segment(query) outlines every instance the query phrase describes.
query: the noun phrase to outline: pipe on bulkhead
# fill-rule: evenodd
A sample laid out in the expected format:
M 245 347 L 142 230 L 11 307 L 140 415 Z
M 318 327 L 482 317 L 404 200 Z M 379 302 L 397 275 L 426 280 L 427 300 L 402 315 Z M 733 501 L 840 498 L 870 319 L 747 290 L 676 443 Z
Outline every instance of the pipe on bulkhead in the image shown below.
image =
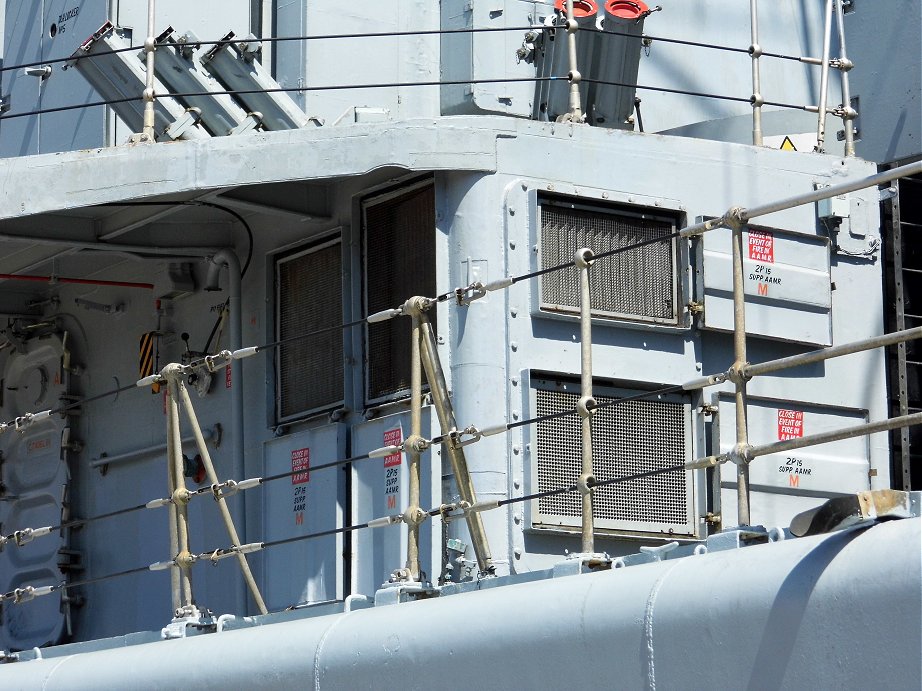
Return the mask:
M 206 292 L 220 290 L 219 278 L 221 270 L 226 267 L 228 271 L 229 348 L 233 351 L 242 348 L 241 303 L 242 292 L 241 281 L 241 266 L 238 258 L 232 250 L 225 248 L 214 254 L 208 261 L 208 269 L 205 287 Z M 233 451 L 230 477 L 241 478 L 245 476 L 244 457 L 244 427 L 242 366 L 239 360 L 232 359 L 229 365 L 231 372 L 232 411 L 230 430 Z M 245 496 L 241 496 L 241 516 L 246 516 L 245 508 Z M 246 595 L 242 591 L 242 602 L 246 602 Z M 244 536 L 247 531 L 244 525 Z

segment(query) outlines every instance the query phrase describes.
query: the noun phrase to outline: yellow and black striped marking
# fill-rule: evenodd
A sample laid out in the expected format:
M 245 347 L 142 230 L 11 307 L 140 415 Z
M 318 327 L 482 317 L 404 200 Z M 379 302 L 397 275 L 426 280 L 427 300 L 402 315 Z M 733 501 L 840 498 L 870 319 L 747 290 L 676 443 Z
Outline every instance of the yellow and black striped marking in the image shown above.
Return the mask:
M 142 379 L 153 374 L 155 365 L 154 354 L 154 346 L 157 335 L 156 331 L 145 332 L 140 338 L 139 345 L 139 379 Z M 152 393 L 158 393 L 160 389 L 159 383 L 152 384 Z

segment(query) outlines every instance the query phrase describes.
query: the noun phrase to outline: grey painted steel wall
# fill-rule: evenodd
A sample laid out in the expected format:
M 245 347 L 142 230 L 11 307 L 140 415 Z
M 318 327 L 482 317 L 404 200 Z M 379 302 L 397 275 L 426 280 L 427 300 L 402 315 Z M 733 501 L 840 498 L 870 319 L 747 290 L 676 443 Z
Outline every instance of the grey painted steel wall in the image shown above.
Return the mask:
M 851 95 L 859 99 L 859 117 L 856 124 L 860 131 L 856 143 L 857 155 L 879 162 L 890 162 L 922 156 L 922 1 L 910 0 L 899 4 L 895 11 L 887 12 L 877 3 L 855 2 L 853 11 L 845 16 L 849 58 L 857 65 L 851 73 Z
M 436 178 L 437 285 L 440 292 L 480 279 L 522 274 L 535 268 L 536 194 L 550 190 L 583 200 L 631 204 L 681 213 L 689 221 L 720 214 L 733 204 L 752 205 L 811 189 L 813 184 L 863 177 L 875 169 L 870 163 L 697 140 L 531 122 L 511 118 L 463 116 L 257 134 L 248 137 L 4 160 L 0 165 L 5 184 L 0 192 L 0 233 L 10 228 L 81 239 L 118 226 L 108 210 L 82 210 L 97 220 L 71 216 L 65 229 L 56 212 L 110 202 L 213 192 L 247 184 L 253 198 L 296 197 L 295 188 L 280 186 L 307 180 L 327 190 L 327 202 L 313 214 L 246 210 L 254 235 L 254 259 L 243 281 L 243 344 L 254 345 L 274 340 L 271 279 L 273 254 L 340 231 L 349 255 L 344 264 L 348 319 L 362 317 L 358 198 L 410 172 L 432 171 Z M 533 368 L 572 376 L 579 372 L 578 324 L 570 317 L 531 317 L 538 283 L 524 282 L 463 307 L 439 305 L 440 350 L 460 425 L 485 426 L 530 415 L 526 379 Z M 86 461 L 165 441 L 162 398 L 138 389 L 87 406 L 78 424 L 87 446 L 75 471 L 76 515 L 92 516 L 166 495 L 166 471 L 162 456 L 112 467 L 104 477 Z M 676 383 L 726 369 L 733 357 L 728 335 L 676 327 L 644 327 L 601 320 L 594 327 L 594 365 L 600 378 L 643 384 Z M 87 334 L 74 327 L 76 359 L 88 369 L 80 390 L 89 396 L 129 382 L 137 376 L 137 335 L 158 327 L 150 292 L 59 286 L 57 294 Z M 873 351 L 811 367 L 796 376 L 758 378 L 749 385 L 753 396 L 866 410 L 873 421 L 887 416 L 882 358 Z M 77 636 L 83 640 L 164 626 L 170 615 L 167 575 L 162 571 L 86 587 L 87 605 L 77 613 Z M 90 577 L 168 559 L 166 513 L 151 511 L 87 527 L 76 535 Z M 837 344 L 880 333 L 880 264 L 836 254 L 833 258 L 833 342 Z M 528 531 L 517 507 L 483 514 L 500 574 L 547 568 L 579 543 L 577 535 Z M 274 437 L 329 424 L 326 415 L 278 428 L 273 421 L 272 362 L 263 356 L 244 360 L 246 478 L 267 473 L 264 444 Z M 487 438 L 466 449 L 475 485 L 482 500 L 523 493 L 531 461 L 527 430 Z M 179 246 L 194 232 L 196 245 L 234 245 L 241 258 L 247 254 L 248 238 L 231 217 L 194 210 L 156 222 L 126 238 Z M 179 359 L 184 347 L 178 334 L 189 331 L 193 349 L 202 348 L 227 293 L 195 291 L 164 306 L 160 364 Z M 362 329 L 354 329 L 348 340 L 346 378 L 353 455 L 381 445 L 381 429 L 363 421 Z M 195 567 L 201 603 L 215 611 L 247 612 L 232 559 L 211 568 Z M 133 281 L 155 278 L 158 264 L 73 255 L 55 260 L 59 276 L 77 272 Z M 192 504 L 193 546 L 204 551 L 228 544 L 212 501 Z M 238 498 L 228 500 L 249 542 L 264 539 L 267 514 L 260 489 L 249 491 L 243 517 Z M 231 392 L 220 377 L 209 396 L 195 401 L 203 426 L 228 422 Z M 874 487 L 889 486 L 887 435 L 875 435 L 868 446 Z M 807 207 L 766 218 L 763 224 L 790 230 L 816 229 L 815 209 Z M 852 195 L 866 206 L 851 219 L 854 230 L 877 237 L 875 189 Z M 755 362 L 807 349 L 798 344 L 752 339 L 749 358 Z M 72 305 L 76 296 L 126 306 L 121 316 L 85 311 Z M 600 539 L 597 545 L 615 555 L 637 551 L 639 540 Z M 406 557 L 398 551 L 354 568 L 395 569 Z M 228 475 L 233 451 L 226 442 L 213 452 L 219 475 Z M 770 524 L 785 524 L 791 515 L 780 510 L 765 517 Z M 461 521 L 454 521 L 451 534 L 469 543 Z M 376 585 L 373 577 L 358 574 L 363 591 Z M 54 189 L 46 186 L 48 165 L 57 171 Z M 193 265 L 200 286 L 205 266 Z M 433 497 L 441 479 L 435 472 L 431 484 Z M 442 466 L 430 453 L 422 462 Z M 254 554 L 256 573 L 264 562 Z M 703 435 L 704 418 L 695 421 Z
M 321 689 L 389 688 L 434 689 L 444 684 L 446 671 L 475 675 L 478 689 L 567 688 L 586 685 L 625 688 L 917 688 L 919 678 L 920 546 L 922 520 L 908 519 L 861 529 L 587 575 L 562 578 L 306 620 L 4 666 L 0 673 L 5 688 L 86 689 L 145 688 L 310 687 Z M 442 630 L 451 621 L 452 632 Z

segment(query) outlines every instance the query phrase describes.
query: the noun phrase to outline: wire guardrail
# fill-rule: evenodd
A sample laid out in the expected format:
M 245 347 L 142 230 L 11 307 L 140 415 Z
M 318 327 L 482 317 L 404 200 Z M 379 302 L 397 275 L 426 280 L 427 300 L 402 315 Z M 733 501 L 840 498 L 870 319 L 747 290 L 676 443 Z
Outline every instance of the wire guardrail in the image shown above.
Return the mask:
M 265 43 L 270 44 L 292 42 L 308 42 L 328 40 L 390 38 L 498 33 L 528 31 L 552 31 L 562 27 L 551 27 L 541 24 L 504 27 L 477 27 L 446 29 L 429 29 L 381 32 L 354 32 L 333 34 L 266 37 L 238 37 L 213 40 L 195 40 L 193 45 L 204 46 L 225 45 L 235 43 Z M 698 47 L 728 52 L 751 54 L 751 47 L 747 48 L 734 47 L 711 43 L 646 34 L 639 36 L 623 32 L 607 31 L 609 35 L 694 47 Z M 74 58 L 70 56 L 65 58 L 57 58 L 0 66 L 0 73 L 33 67 L 71 62 Z M 145 47 L 141 44 L 80 56 L 80 59 L 93 59 L 126 52 L 142 52 Z M 762 52 L 761 56 L 794 61 L 816 60 L 818 59 L 787 55 L 778 53 Z M 591 32 L 595 30 L 580 27 L 579 31 Z
M 558 75 L 547 77 L 509 77 L 490 79 L 436 80 L 409 82 L 393 82 L 268 88 L 248 90 L 232 90 L 158 94 L 154 96 L 186 98 L 227 95 L 231 96 L 264 93 L 303 93 L 359 89 L 455 86 L 472 84 L 571 81 L 569 76 Z M 297 41 L 409 37 L 414 36 L 489 33 L 516 31 L 553 31 L 561 28 L 541 24 L 513 27 L 492 27 L 398 31 L 394 32 L 348 33 L 310 36 L 253 38 L 237 37 L 206 41 L 195 40 L 194 46 L 216 46 L 244 43 L 279 43 Z M 631 83 L 600 80 L 582 76 L 582 81 L 599 85 L 627 87 L 635 89 L 733 102 L 754 104 L 755 96 L 741 97 L 698 91 Z M 85 103 L 34 109 L 28 112 L 0 114 L 0 121 L 4 120 L 141 101 L 145 98 L 140 92 L 137 96 L 98 100 Z M 610 41 L 614 36 L 739 53 L 752 54 L 753 48 L 739 48 L 710 43 L 645 34 L 639 36 L 617 31 L 601 32 Z M 129 52 L 140 52 L 145 49 L 143 45 L 125 47 L 87 54 L 0 67 L 0 72 L 104 57 Z M 814 111 L 817 107 L 762 100 L 760 104 L 790 109 Z M 759 52 L 760 56 L 791 60 L 815 60 L 775 53 Z M 580 28 L 580 32 L 596 32 L 592 29 Z M 837 114 L 837 109 L 827 109 L 828 114 Z

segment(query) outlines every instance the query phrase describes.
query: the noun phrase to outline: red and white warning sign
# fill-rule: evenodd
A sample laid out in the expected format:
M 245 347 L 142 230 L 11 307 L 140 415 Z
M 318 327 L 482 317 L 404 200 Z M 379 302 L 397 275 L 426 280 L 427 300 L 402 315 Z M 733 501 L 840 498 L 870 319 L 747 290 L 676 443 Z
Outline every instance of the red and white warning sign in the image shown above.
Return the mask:
M 804 433 L 804 412 L 786 409 L 779 409 L 777 418 L 778 434 L 778 440 L 785 440 L 803 437 Z
M 397 508 L 397 498 L 400 492 L 400 466 L 402 462 L 402 453 L 398 452 L 384 457 L 383 464 L 385 471 L 385 479 L 384 494 L 387 510 L 393 510 Z M 384 446 L 396 446 L 402 443 L 402 432 L 399 428 L 384 431 L 383 438 Z
M 383 435 L 384 446 L 399 446 L 402 442 L 402 433 L 400 428 L 390 430 L 386 430 Z M 384 467 L 387 468 L 400 465 L 402 456 L 401 451 L 384 457 Z
M 310 452 L 309 448 L 291 450 L 291 466 L 292 470 L 291 483 L 294 485 L 309 483 Z
M 774 238 L 772 233 L 764 231 L 753 231 L 751 230 L 747 232 L 748 238 L 748 251 L 749 259 L 760 262 L 774 263 Z

